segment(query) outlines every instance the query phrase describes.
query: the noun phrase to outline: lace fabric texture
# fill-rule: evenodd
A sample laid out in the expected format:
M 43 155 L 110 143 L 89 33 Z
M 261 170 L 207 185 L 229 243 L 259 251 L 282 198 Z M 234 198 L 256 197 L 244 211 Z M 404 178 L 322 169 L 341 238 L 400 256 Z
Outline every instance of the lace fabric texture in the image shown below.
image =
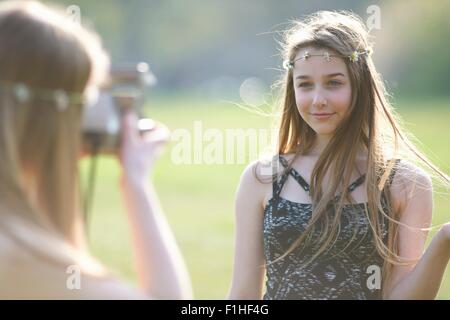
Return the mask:
M 364 203 L 350 204 L 344 206 L 341 218 L 341 227 L 337 239 L 329 249 L 315 259 L 312 263 L 306 264 L 318 249 L 317 240 L 320 235 L 320 223 L 306 243 L 301 249 L 297 248 L 284 258 L 274 262 L 278 258 L 286 252 L 307 227 L 312 214 L 312 204 L 292 202 L 279 196 L 282 188 L 289 175 L 293 177 L 305 191 L 309 193 L 309 186 L 299 173 L 292 168 L 289 172 L 285 172 L 279 180 L 274 181 L 273 188 L 273 196 L 265 207 L 263 228 L 264 252 L 266 263 L 266 290 L 264 299 L 363 299 L 381 299 L 381 289 L 374 281 L 373 276 L 381 275 L 384 259 L 378 254 L 370 225 L 366 215 Z M 366 175 L 362 175 L 347 188 L 350 192 L 363 183 Z M 383 239 L 387 238 L 387 221 L 383 219 Z M 286 169 L 287 161 L 280 156 L 280 161 Z M 394 170 L 390 177 L 392 182 Z M 383 198 L 382 205 L 386 203 Z

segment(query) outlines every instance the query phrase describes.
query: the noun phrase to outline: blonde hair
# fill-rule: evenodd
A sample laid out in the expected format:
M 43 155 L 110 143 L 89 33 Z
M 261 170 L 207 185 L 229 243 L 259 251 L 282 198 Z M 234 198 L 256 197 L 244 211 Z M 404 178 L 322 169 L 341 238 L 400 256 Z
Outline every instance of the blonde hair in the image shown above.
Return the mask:
M 313 208 L 312 217 L 307 228 L 284 254 L 271 263 L 284 258 L 295 249 L 304 245 L 313 233 L 318 222 L 321 222 L 320 248 L 307 263 L 311 262 L 333 245 L 339 234 L 342 210 L 345 202 L 354 202 L 352 196 L 345 186 L 349 186 L 358 151 L 362 146 L 368 156 L 366 179 L 368 201 L 365 211 L 373 233 L 377 251 L 384 258 L 383 275 L 383 288 L 389 279 L 391 267 L 404 262 L 398 254 L 398 232 L 399 218 L 391 203 L 389 179 L 397 159 L 416 159 L 434 172 L 448 185 L 449 178 L 416 149 L 409 140 L 387 98 L 388 94 L 381 77 L 376 70 L 372 59 L 369 55 L 353 62 L 349 59 L 345 59 L 351 81 L 352 97 L 348 114 L 336 129 L 331 140 L 320 156 L 312 172 L 310 193 L 312 198 Z M 371 50 L 368 32 L 364 24 L 358 16 L 346 11 L 337 12 L 321 11 L 307 17 L 303 20 L 294 22 L 294 26 L 285 32 L 282 53 L 284 61 L 293 61 L 300 49 L 308 47 L 324 48 L 347 58 L 355 51 Z M 288 171 L 298 156 L 305 154 L 312 148 L 316 134 L 301 117 L 298 111 L 295 98 L 292 69 L 287 69 L 281 81 L 281 114 L 278 137 L 278 151 L 280 155 L 292 153 L 295 155 L 283 173 Z M 388 221 L 388 231 L 387 242 L 383 242 L 383 220 Z M 324 177 L 327 172 L 332 172 L 329 184 L 322 189 Z M 326 215 L 330 203 L 334 204 L 335 213 L 333 217 Z M 338 190 L 342 191 L 336 203 L 332 202 Z M 386 207 L 382 206 L 383 198 L 387 200 Z
M 20 83 L 35 90 L 62 90 L 70 94 L 85 94 L 88 87 L 99 85 L 106 76 L 109 65 L 109 58 L 102 48 L 98 35 L 69 20 L 62 10 L 53 9 L 36 1 L 8 1 L 0 4 L 0 89 L 0 203 L 0 229 L 30 253 L 60 263 L 77 263 L 81 265 L 95 265 L 83 263 L 85 249 L 84 222 L 79 206 L 78 165 L 81 132 L 80 126 L 83 107 L 82 103 L 72 103 L 63 111 L 59 111 L 55 101 L 33 98 L 26 102 L 18 100 L 12 92 L 4 89 L 6 85 Z

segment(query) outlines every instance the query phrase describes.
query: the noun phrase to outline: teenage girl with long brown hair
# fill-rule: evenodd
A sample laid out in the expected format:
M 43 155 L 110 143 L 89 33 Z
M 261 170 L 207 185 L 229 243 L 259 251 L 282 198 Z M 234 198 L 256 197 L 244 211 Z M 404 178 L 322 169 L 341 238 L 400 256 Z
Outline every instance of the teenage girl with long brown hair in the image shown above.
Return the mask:
M 271 163 L 272 170 L 268 170 L 267 164 L 260 161 L 251 164 L 242 175 L 236 201 L 236 247 L 233 278 L 229 296 L 233 299 L 368 299 L 415 299 L 435 297 L 450 256 L 450 225 L 446 223 L 435 236 L 424 254 L 423 249 L 432 218 L 432 184 L 430 176 L 415 164 L 420 163 L 448 187 L 449 178 L 435 166 L 409 142 L 388 101 L 384 85 L 371 57 L 372 49 L 366 28 L 360 18 L 348 12 L 318 12 L 297 23 L 286 34 L 284 45 L 285 72 L 278 142 L 278 154 Z

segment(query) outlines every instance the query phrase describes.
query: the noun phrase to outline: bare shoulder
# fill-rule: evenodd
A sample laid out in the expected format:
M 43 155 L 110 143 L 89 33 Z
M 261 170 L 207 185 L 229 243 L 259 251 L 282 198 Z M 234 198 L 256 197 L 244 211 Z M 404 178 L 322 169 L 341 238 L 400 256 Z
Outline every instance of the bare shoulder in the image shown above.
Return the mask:
M 76 268 L 69 270 L 72 265 L 65 266 L 29 252 L 12 240 L 11 238 L 0 231 L 0 259 L 2 262 L 0 265 L 0 299 L 146 299 L 150 298 L 143 293 L 124 282 L 112 277 L 95 277 L 82 272 L 78 272 Z
M 82 273 L 78 274 L 74 273 L 68 273 L 66 268 L 59 266 L 45 266 L 36 263 L 26 266 L 16 266 L 14 270 L 10 270 L 6 279 L 1 275 L 4 280 L 0 289 L 0 299 L 53 299 L 76 300 L 119 299 L 123 300 L 128 299 L 138 300 L 151 298 L 143 293 L 124 282 L 113 278 L 95 278 L 89 275 Z
M 114 300 L 118 299 L 123 300 L 138 300 L 151 299 L 151 297 L 147 295 L 143 292 L 135 288 L 121 280 L 113 278 L 96 278 L 88 276 L 85 276 L 84 284 L 77 293 L 76 291 L 77 298 L 84 299 L 109 299 Z
M 274 164 L 272 159 L 259 159 L 249 164 L 242 173 L 237 194 L 237 197 L 244 197 L 253 201 L 256 201 L 263 209 L 268 198 L 272 193 L 273 172 Z
M 391 194 L 393 198 L 394 204 L 399 211 L 402 212 L 410 205 L 417 202 L 428 203 L 432 202 L 432 194 L 433 190 L 431 178 L 428 173 L 416 165 L 406 160 L 401 160 L 398 164 L 391 186 Z

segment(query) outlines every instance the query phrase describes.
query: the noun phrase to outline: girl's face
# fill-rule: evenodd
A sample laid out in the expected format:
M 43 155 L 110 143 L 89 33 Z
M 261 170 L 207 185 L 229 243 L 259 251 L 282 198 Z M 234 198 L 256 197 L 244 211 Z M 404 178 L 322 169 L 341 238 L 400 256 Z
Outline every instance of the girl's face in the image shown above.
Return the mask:
M 328 136 L 332 135 L 339 124 L 346 115 L 351 103 L 351 85 L 346 64 L 342 58 L 338 57 L 330 57 L 330 61 L 327 61 L 324 56 L 311 56 L 305 60 L 299 60 L 295 62 L 293 72 L 293 81 L 297 108 L 304 121 L 319 135 Z M 312 47 L 300 49 L 295 58 L 296 59 L 303 57 L 307 51 L 310 55 L 320 54 L 321 55 L 327 52 L 331 55 L 336 53 L 327 49 L 320 49 Z

